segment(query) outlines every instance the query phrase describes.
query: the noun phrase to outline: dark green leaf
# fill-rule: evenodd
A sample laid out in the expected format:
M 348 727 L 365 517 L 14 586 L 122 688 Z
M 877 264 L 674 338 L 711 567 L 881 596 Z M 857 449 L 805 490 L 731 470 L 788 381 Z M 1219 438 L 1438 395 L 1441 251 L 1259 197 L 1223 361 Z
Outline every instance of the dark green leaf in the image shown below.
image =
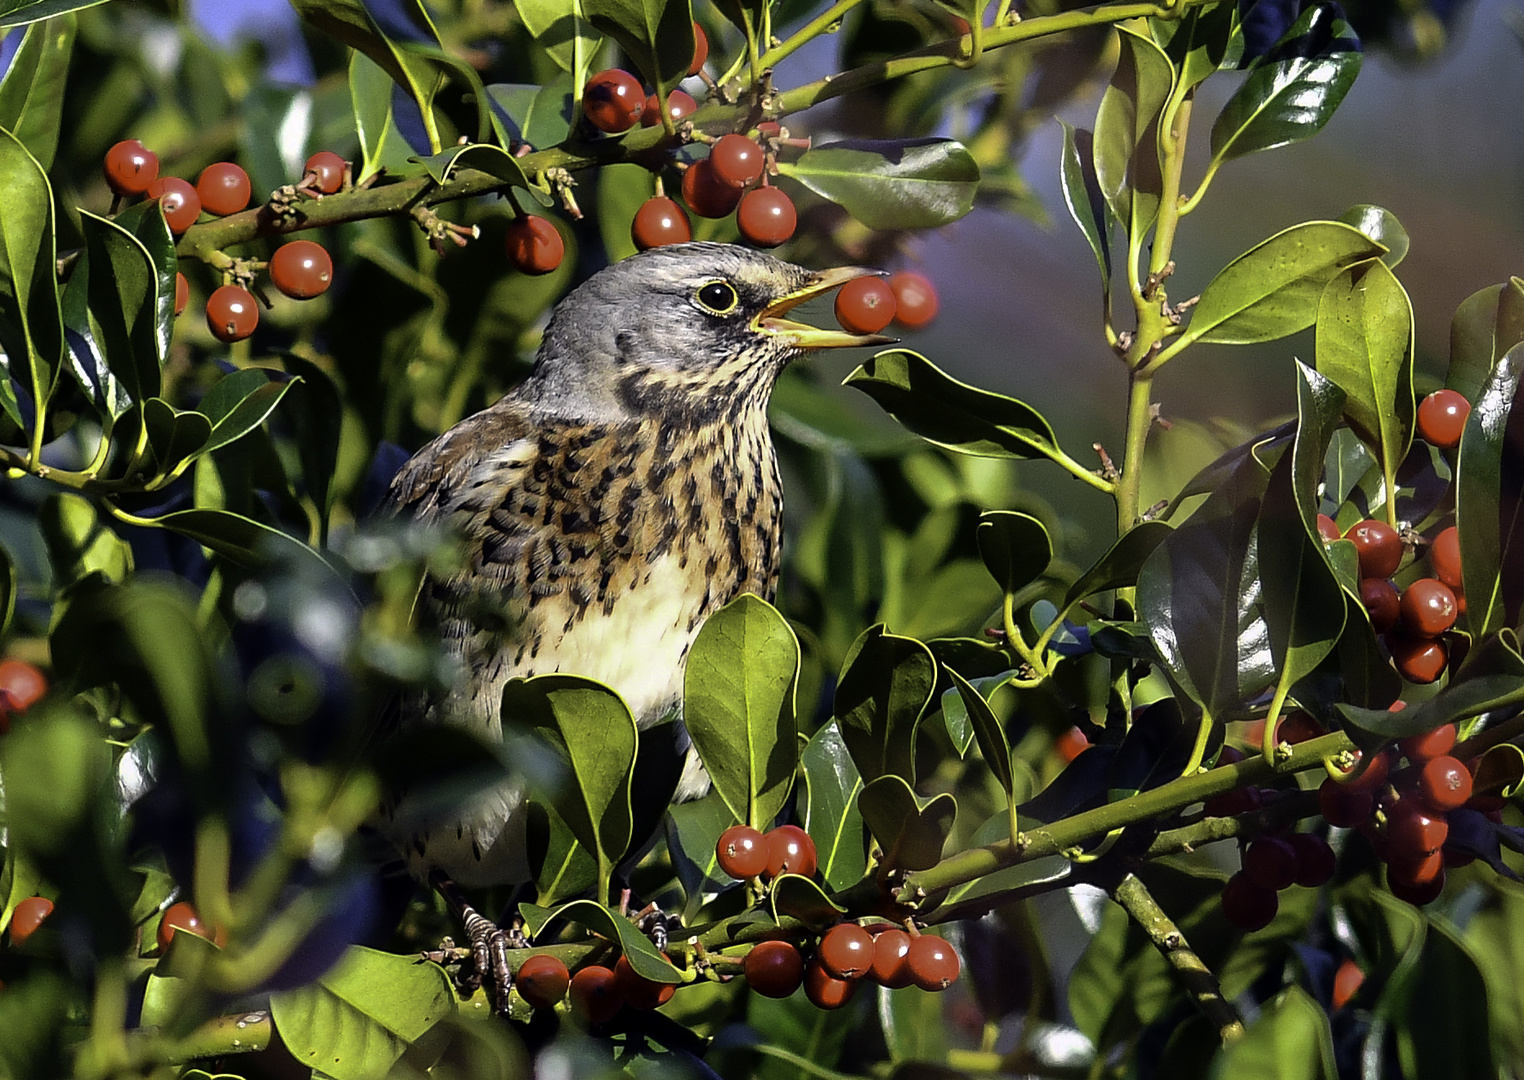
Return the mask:
M 9 633 L 14 615 L 17 591 L 17 578 L 14 560 L 5 546 L 0 546 L 0 636 Z M 3 893 L 0 893 L 0 903 L 3 903 Z
M 490 144 L 479 143 L 462 146 L 452 147 L 438 154 L 418 160 L 438 184 L 444 185 L 459 169 L 474 169 L 488 174 L 509 184 L 527 189 L 531 186 L 519 163 L 502 148 Z
M 1036 518 L 1014 511 L 987 511 L 982 514 L 976 532 L 976 538 L 984 564 L 1006 595 L 1014 595 L 1045 573 L 1052 558 L 1052 544 L 1045 526 Z
M 882 865 L 889 868 L 908 870 L 927 869 L 939 861 L 956 816 L 956 801 L 946 793 L 924 800 L 916 796 L 904 779 L 893 775 L 886 775 L 869 782 L 858 796 L 858 805 L 864 821 L 883 853 Z
M 779 172 L 800 182 L 820 196 L 838 204 L 864 225 L 878 229 L 932 228 L 958 220 L 970 211 L 979 180 L 979 167 L 965 146 L 953 139 L 923 138 L 900 140 L 853 140 L 821 145 L 805 152 L 794 161 L 779 161 Z
M 1476 401 L 1490 379 L 1498 360 L 1514 346 L 1524 340 L 1524 280 L 1514 277 L 1500 286 L 1490 286 L 1470 296 L 1458 306 L 1452 321 L 1450 337 L 1450 357 L 1445 382 L 1446 387 L 1461 393 L 1469 401 Z
M 14 135 L 0 128 L 0 354 L 0 376 L 9 375 L 26 387 L 35 403 L 47 402 L 63 355 L 63 338 L 55 262 L 56 255 L 52 193 L 43 169 Z M 0 378 L 0 407 L 20 426 L 23 421 L 10 379 Z
M 1179 18 L 1150 19 L 1149 29 L 1179 73 L 1173 97 L 1179 99 L 1219 69 L 1236 67 L 1242 55 L 1243 41 L 1239 26 L 1240 7 L 1232 3 L 1218 3 L 1190 9 Z
M 105 351 L 103 359 L 132 401 L 140 403 L 159 394 L 161 361 L 157 321 L 158 291 L 157 269 L 147 247 L 131 233 L 114 222 L 83 210 L 79 211 L 90 265 L 88 305 L 92 320 L 99 332 L 98 343 Z
M 65 85 L 77 21 L 70 14 L 30 25 L 0 85 L 0 127 L 12 132 L 46 171 L 51 168 L 58 141 Z
M 638 974 L 654 981 L 675 984 L 682 980 L 679 973 L 632 921 L 591 900 L 582 899 L 570 902 L 551 911 L 530 912 L 531 905 L 520 905 L 533 934 L 551 920 L 564 919 L 577 923 L 611 941 L 617 941 L 625 955 Z
M 1524 1060 L 1524 886 L 1500 878 L 1491 883 L 1489 902 L 1464 925 L 1465 941 L 1485 980 L 1485 995 L 1492 1034 L 1499 1042 L 1501 1052 L 1513 1061 Z
M 1393 268 L 1401 262 L 1408 252 L 1410 245 L 1409 235 L 1394 214 L 1382 207 L 1370 204 L 1357 204 L 1340 214 L 1338 220 L 1356 228 L 1374 242 L 1387 249 L 1380 259 L 1389 268 Z
M 684 721 L 715 787 L 740 822 L 765 829 L 786 803 L 798 759 L 795 701 L 799 664 L 799 645 L 786 621 L 770 604 L 746 593 L 707 618 L 688 654 L 684 674 Z
M 1127 224 L 1132 235 L 1141 235 L 1156 217 L 1162 186 L 1157 129 L 1159 114 L 1174 86 L 1174 69 L 1168 58 L 1154 41 L 1123 24 L 1119 25 L 1121 50 L 1116 71 L 1103 96 L 1096 118 L 1094 143 L 1095 169 L 1102 194 L 1116 217 Z
M 774 918 L 791 917 L 817 930 L 824 930 L 839 920 L 846 910 L 830 900 L 820 886 L 810 879 L 797 874 L 783 874 L 774 881 L 769 896 L 769 902 Z
M 358 49 L 351 56 L 348 77 L 350 96 L 361 153 L 361 159 L 354 180 L 359 183 L 382 171 L 394 175 L 407 170 L 413 151 L 397 126 L 393 111 L 392 91 L 394 82 L 388 73 Z
M 590 65 L 597 52 L 602 38 L 587 21 L 580 0 L 514 0 L 514 6 L 527 29 L 556 64 L 580 84 L 585 80 Z M 690 31 L 689 56 L 691 61 L 693 45 Z M 684 72 L 689 61 L 684 61 Z
M 1003 727 L 981 692 L 955 671 L 945 669 L 959 695 L 966 710 L 982 756 L 1009 800 L 1014 798 L 1014 780 L 1011 767 L 1010 748 Z
M 1060 177 L 1064 198 L 1072 218 L 1080 228 L 1095 256 L 1099 267 L 1103 295 L 1109 291 L 1111 272 L 1110 236 L 1116 220 L 1101 190 L 1094 163 L 1094 137 L 1090 131 L 1076 129 L 1060 119 L 1064 139 Z
M 244 436 L 262 424 L 291 389 L 298 384 L 296 380 L 271 381 L 267 370 L 252 368 L 231 373 L 213 385 L 201 403 L 201 410 L 211 422 L 212 428 L 207 441 L 199 452 L 206 453 L 219 449 Z
M 735 823 L 735 816 L 713 790 L 700 800 L 676 804 L 667 808 L 666 839 L 676 873 L 689 903 L 696 906 L 706 894 L 712 894 L 735 885 L 734 881 L 718 869 L 716 849 L 720 835 Z M 821 865 L 823 870 L 827 862 L 825 852 L 821 849 Z
M 1171 534 L 1173 527 L 1162 521 L 1152 520 L 1139 523 L 1118 539 L 1099 560 L 1081 575 L 1064 595 L 1065 610 L 1081 599 L 1103 591 L 1134 586 L 1139 572 L 1152 551 Z
M 1308 8 L 1275 46 L 1257 62 L 1242 85 L 1227 102 L 1214 123 L 1210 136 L 1214 164 L 1310 138 L 1325 126 L 1359 74 L 1362 59 L 1359 41 L 1334 4 L 1317 4 Z
M 1485 638 L 1468 656 L 1461 669 L 1439 693 L 1422 703 L 1396 712 L 1340 705 L 1339 710 L 1352 725 L 1385 738 L 1398 739 L 1430 731 L 1446 723 L 1457 723 L 1496 709 L 1510 707 L 1524 701 L 1524 657 L 1520 656 L 1519 641 L 1513 631 L 1505 629 L 1498 634 Z
M 638 732 L 628 707 L 614 691 L 589 679 L 568 675 L 546 675 L 509 681 L 503 690 L 502 711 L 505 722 L 533 732 L 547 743 L 569 770 L 569 780 L 545 794 L 580 843 L 599 858 L 601 867 L 610 867 L 623 856 L 631 841 L 630 785 Z
M 1517 626 L 1524 597 L 1524 522 L 1521 516 L 1521 478 L 1524 474 L 1524 405 L 1516 396 L 1524 366 L 1523 342 L 1509 350 L 1495 366 L 1490 379 L 1474 403 L 1461 438 L 1456 481 L 1456 520 L 1461 549 L 1463 582 L 1467 599 L 1466 623 L 1475 640 L 1502 626 Z
M 507 114 L 517 131 L 518 140 L 535 148 L 552 147 L 566 138 L 576 118 L 576 107 L 571 76 L 562 74 L 540 86 L 524 86 L 504 84 L 487 85 L 486 91 L 497 107 Z M 540 198 L 541 188 L 533 188 L 533 192 Z M 543 205 L 550 204 L 541 198 Z
M 1331 1031 L 1326 1013 L 1310 995 L 1299 986 L 1290 986 L 1267 1005 L 1241 1038 L 1227 1043 L 1214 1061 L 1211 1076 L 1216 1080 L 1336 1080 L 1338 1073 L 1335 1066 Z
M 667 93 L 686 76 L 695 52 L 695 41 L 690 4 L 684 0 L 665 2 L 661 0 L 582 0 L 582 8 L 593 27 L 616 40 L 650 83 L 655 84 L 658 100 L 665 101 Z
M 1470 948 L 1444 922 L 1430 921 L 1417 966 L 1411 973 L 1412 989 L 1402 1021 L 1395 1025 L 1398 1058 L 1405 1076 L 1489 1076 L 1498 1069 L 1492 1055 L 1493 1039 L 1486 1006 L 1487 988 L 1477 961 Z M 1488 952 L 1503 945 L 1490 942 L 1483 951 Z
M 857 797 L 864 784 L 841 736 L 837 722 L 833 720 L 824 725 L 809 741 L 801 755 L 804 789 L 802 823 L 816 845 L 819 869 L 827 884 L 833 890 L 843 889 L 859 880 L 867 868 L 862 818 L 857 806 Z
M 322 569 L 326 574 L 336 572 L 313 548 L 281 531 L 230 511 L 211 509 L 192 509 L 171 513 L 138 523 L 166 528 L 186 536 L 246 567 L 259 568 L 279 559 L 291 559 Z
M 937 682 L 937 662 L 922 642 L 889 634 L 881 624 L 865 631 L 853 645 L 845 659 L 835 695 L 834 710 L 844 742 L 865 783 L 884 775 L 914 778 L 915 736 L 920 716 L 931 699 Z
M 1301 331 L 1314 323 L 1325 286 L 1346 268 L 1378 258 L 1385 251 L 1354 227 L 1338 222 L 1306 222 L 1282 231 L 1234 260 L 1209 282 L 1194 310 L 1183 339 L 1232 344 L 1246 344 L 1277 339 Z
M 557 903 L 583 895 L 596 889 L 602 874 L 595 855 L 578 842 L 572 831 L 560 817 L 536 799 L 529 798 L 526 805 L 526 852 L 536 888 L 538 901 L 542 903 Z
M 101 4 L 107 0 L 0 0 L 0 30 L 28 24 Z
M 288 353 L 283 358 L 284 367 L 294 376 L 291 407 L 297 429 L 297 441 L 303 481 L 319 515 L 319 547 L 327 543 L 329 517 L 335 493 L 332 484 L 339 460 L 343 415 L 343 398 L 339 389 L 327 372 L 304 358 Z
M 1060 854 L 1022 862 L 981 876 L 975 880 L 951 889 L 937 911 L 943 913 L 985 898 L 1012 894 L 1035 886 L 1059 881 L 1069 877 L 1075 864 Z M 999 813 L 986 820 L 974 833 L 969 844 L 980 846 L 1010 839 L 1010 821 L 1007 813 Z
M 122 583 L 130 575 L 132 567 L 131 547 L 102 522 L 94 505 L 83 497 L 67 493 L 57 493 L 50 496 L 38 511 L 37 522 L 48 550 L 48 561 L 57 585 L 66 585 L 80 580 L 92 573 L 99 573 L 107 582 Z

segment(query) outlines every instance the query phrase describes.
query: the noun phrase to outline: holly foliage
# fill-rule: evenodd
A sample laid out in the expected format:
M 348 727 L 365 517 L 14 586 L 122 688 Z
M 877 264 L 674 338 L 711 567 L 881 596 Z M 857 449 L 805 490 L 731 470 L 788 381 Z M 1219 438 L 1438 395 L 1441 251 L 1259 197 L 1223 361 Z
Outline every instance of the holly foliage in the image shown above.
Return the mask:
M 53 690 L 34 704 L 0 693 L 0 930 L 39 895 L 55 906 L 34 932 L 0 951 L 0 1075 L 520 1076 L 524 1075 L 923 1076 L 1514 1076 L 1524 1067 L 1516 790 L 1524 776 L 1524 535 L 1520 521 L 1524 282 L 1485 283 L 1456 310 L 1444 383 L 1473 404 L 1456 449 L 1418 438 L 1413 312 L 1399 275 L 1409 238 L 1391 212 L 1367 204 L 1266 237 L 1185 296 L 1172 291 L 1176 265 L 1199 264 L 1190 220 L 1220 172 L 1321 132 L 1358 75 L 1364 53 L 1441 32 L 1447 9 L 1217 0 L 1100 4 L 765 0 L 292 0 L 316 76 L 302 88 L 275 81 L 259 50 L 216 51 L 173 1 L 12 0 L 0 6 L 9 64 L 0 89 L 0 461 L 6 469 L 0 599 L 7 654 L 46 671 Z M 871 410 L 844 412 L 806 364 L 783 375 L 772 408 L 790 503 L 788 562 L 777 606 L 746 595 L 707 621 L 686 662 L 684 721 L 713 784 L 705 798 L 669 805 L 672 726 L 640 731 L 617 693 L 569 672 L 508 684 L 501 745 L 446 727 L 374 737 L 388 704 L 450 677 L 412 606 L 421 574 L 457 558 L 450 537 L 375 518 L 381 492 L 408 452 L 496 398 L 527 371 L 547 311 L 579 278 L 632 253 L 631 219 L 725 132 L 757 136 L 801 223 L 782 254 L 805 265 L 896 264 L 913 237 L 983 207 L 1034 217 L 1044 212 L 1014 163 L 1036 129 L 1094 105 L 1090 126 L 1063 126 L 1062 198 L 1097 266 L 1097 338 L 1127 374 L 1127 418 L 1108 455 L 1079 448 L 1029 403 L 956 380 L 910 342 L 866 356 L 846 379 Z M 552 955 L 573 969 L 622 957 L 639 977 L 679 988 L 667 1004 L 593 1025 L 475 987 L 445 906 L 399 873 L 368 827 L 387 793 L 464 804 L 510 782 L 531 790 L 530 883 L 471 896 L 524 932 L 506 960 Z M 1295 388 L 1296 411 L 1180 483 L 1161 469 L 1153 381 L 1164 365 L 1198 363 L 1197 345 L 1277 342 L 1311 327 L 1315 348 L 1271 375 Z M 1450 814 L 1443 891 L 1419 907 L 1382 866 L 1394 804 L 1331 834 L 1314 790 L 1448 724 L 1481 799 Z M 840 921 L 890 922 L 950 939 L 965 962 L 947 994 L 866 985 L 836 1013 L 751 991 L 739 973 L 755 942 L 815 943 Z M 1465 600 L 1433 682 L 1405 682 L 1366 610 L 1355 543 L 1320 535 L 1320 514 L 1343 530 L 1371 518 L 1401 530 L 1400 588 L 1425 574 L 1427 546 L 1457 527 Z M 235 159 L 251 176 L 255 206 L 172 233 L 155 201 L 113 199 L 99 171 L 107 147 L 129 137 L 159 151 L 165 176 Z M 198 315 L 215 286 L 254 287 L 277 245 L 299 234 L 331 252 L 336 286 L 314 301 L 263 303 L 255 336 L 225 346 Z M 1240 846 L 1297 830 L 1333 840 L 1333 879 L 1283 891 L 1266 926 L 1246 933 L 1222 898 Z M 582 119 L 581 87 L 616 62 L 662 97 L 682 82 L 699 101 L 692 115 L 602 136 Z M 716 865 L 722 831 L 798 824 L 815 842 L 818 870 L 733 882 Z M 1040 468 L 1073 477 L 1073 498 L 1106 507 L 1116 532 L 1094 548 L 1065 542 L 1064 517 L 1018 484 Z M 567 255 L 546 274 L 519 273 L 501 254 L 510 224 L 529 213 L 553 219 Z M 319 197 L 301 172 L 318 149 L 350 162 L 342 189 Z M 216 943 L 159 925 L 174 900 L 191 900 Z M 738 240 L 734 217 L 694 220 L 695 239 Z M 1364 972 L 1353 999 L 1332 992 L 1341 960 Z M 1207 81 L 1231 88 L 1215 117 L 1197 106 Z M 704 76 L 689 77 L 697 27 L 710 44 Z M 177 272 L 193 300 L 175 316 Z

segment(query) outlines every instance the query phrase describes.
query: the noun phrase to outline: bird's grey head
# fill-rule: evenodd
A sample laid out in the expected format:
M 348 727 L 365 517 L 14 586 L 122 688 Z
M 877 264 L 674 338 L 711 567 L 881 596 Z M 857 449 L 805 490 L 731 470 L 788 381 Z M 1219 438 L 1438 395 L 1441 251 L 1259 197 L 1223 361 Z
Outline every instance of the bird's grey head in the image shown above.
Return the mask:
M 784 317 L 795 305 L 870 271 L 852 267 L 814 272 L 737 244 L 691 243 L 655 248 L 606 267 L 567 296 L 553 311 L 526 392 L 543 407 L 582 415 L 659 414 L 675 420 L 683 416 L 712 417 L 747 402 L 764 403 L 780 371 L 791 358 L 811 349 L 880 344 L 892 339 L 814 328 Z

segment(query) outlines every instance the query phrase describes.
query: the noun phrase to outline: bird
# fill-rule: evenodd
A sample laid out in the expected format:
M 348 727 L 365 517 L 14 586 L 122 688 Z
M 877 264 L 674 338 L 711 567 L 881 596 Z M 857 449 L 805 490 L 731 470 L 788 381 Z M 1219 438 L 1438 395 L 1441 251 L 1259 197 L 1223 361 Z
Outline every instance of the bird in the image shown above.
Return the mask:
M 775 597 L 782 545 L 782 491 L 766 410 L 777 377 L 793 359 L 811 350 L 884 344 L 893 338 L 814 327 L 786 318 L 793 307 L 874 270 L 850 266 L 815 272 L 736 244 L 686 243 L 652 248 L 603 268 L 566 296 L 549 317 L 531 373 L 504 397 L 436 437 L 402 466 L 386 497 L 390 513 L 451 531 L 463 553 L 455 570 L 422 581 L 417 613 L 433 625 L 458 676 L 445 692 L 414 695 L 400 706 L 400 725 L 455 724 L 489 740 L 502 739 L 501 698 L 508 680 L 556 672 L 588 676 L 618 691 L 643 729 L 680 709 L 685 658 L 705 618 L 744 592 Z M 438 820 L 395 820 L 392 833 L 415 877 L 469 887 L 528 882 L 522 784 L 510 779 Z

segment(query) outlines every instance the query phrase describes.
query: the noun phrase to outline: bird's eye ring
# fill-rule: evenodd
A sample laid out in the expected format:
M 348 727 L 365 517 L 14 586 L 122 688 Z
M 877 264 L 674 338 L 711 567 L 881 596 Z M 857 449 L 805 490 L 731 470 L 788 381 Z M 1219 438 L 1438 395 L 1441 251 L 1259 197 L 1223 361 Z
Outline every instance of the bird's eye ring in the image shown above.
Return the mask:
M 738 296 L 733 286 L 723 281 L 711 281 L 700 288 L 697 293 L 697 300 L 705 309 L 715 314 L 727 314 L 735 308 L 738 302 Z

